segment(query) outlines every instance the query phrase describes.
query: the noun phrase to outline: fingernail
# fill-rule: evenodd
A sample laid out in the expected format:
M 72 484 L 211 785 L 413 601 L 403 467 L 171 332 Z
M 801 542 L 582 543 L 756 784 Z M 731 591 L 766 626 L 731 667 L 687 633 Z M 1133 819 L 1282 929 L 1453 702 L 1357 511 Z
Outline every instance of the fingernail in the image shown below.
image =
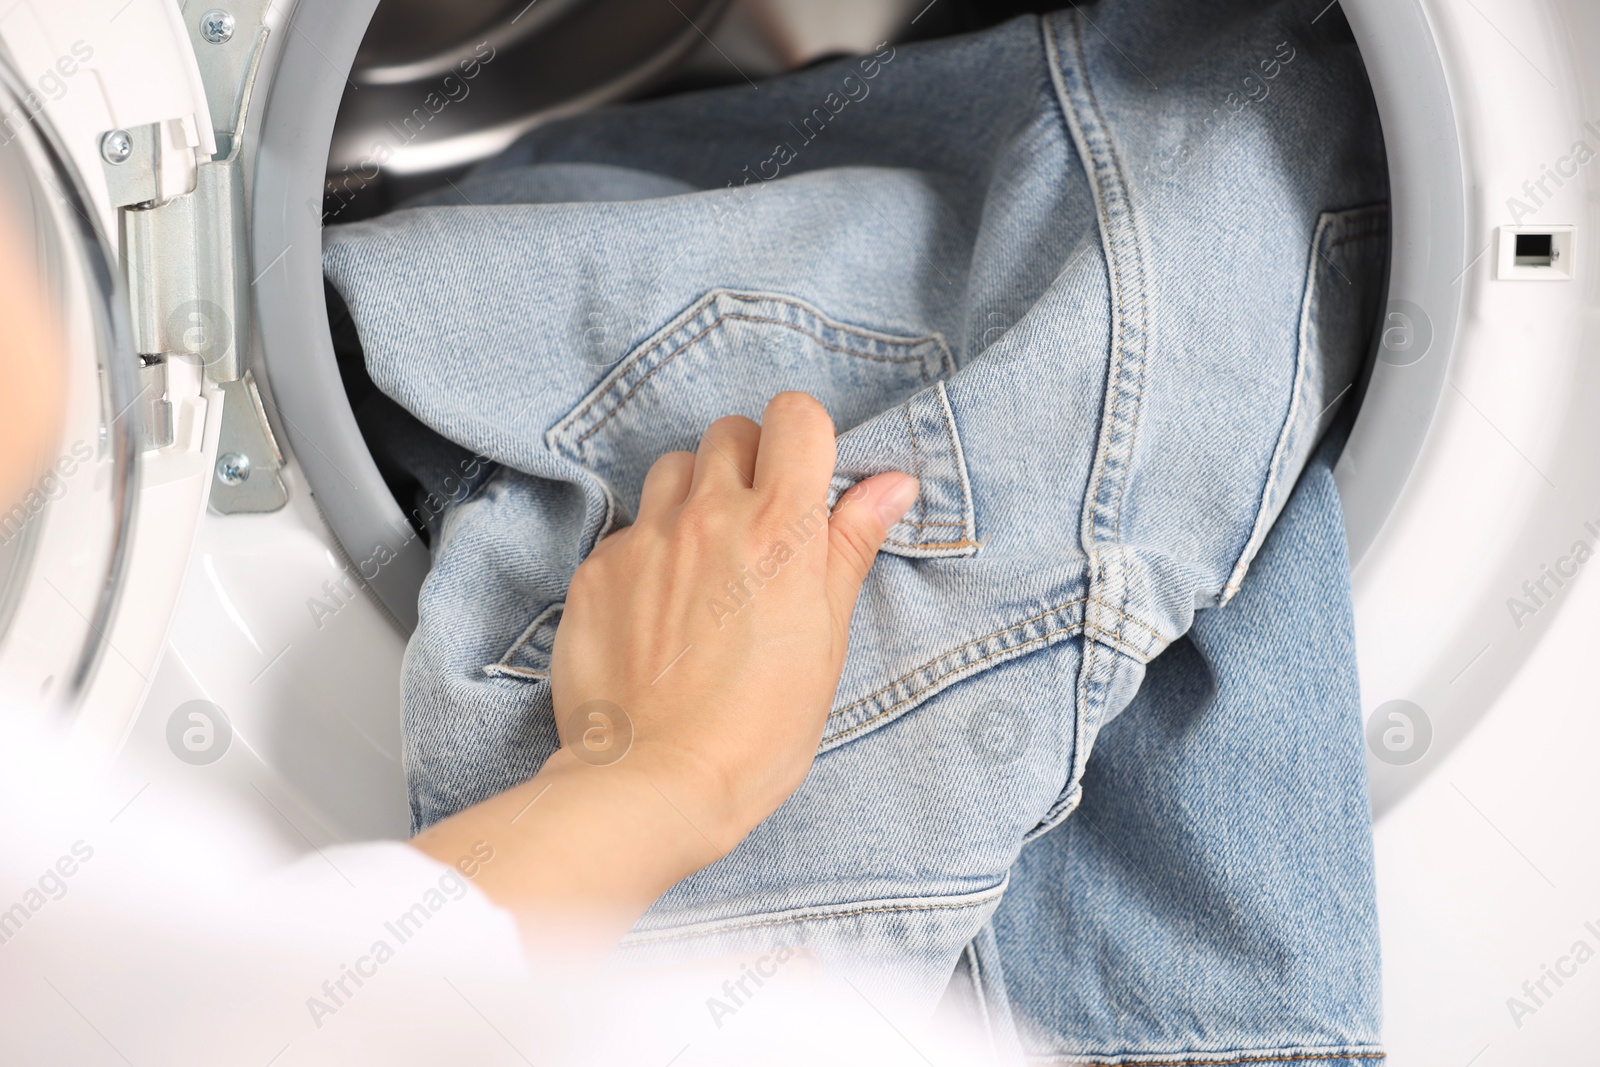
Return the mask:
M 917 480 L 909 476 L 904 476 L 885 489 L 875 505 L 875 511 L 882 525 L 886 529 L 892 526 L 902 518 L 918 496 L 920 487 Z

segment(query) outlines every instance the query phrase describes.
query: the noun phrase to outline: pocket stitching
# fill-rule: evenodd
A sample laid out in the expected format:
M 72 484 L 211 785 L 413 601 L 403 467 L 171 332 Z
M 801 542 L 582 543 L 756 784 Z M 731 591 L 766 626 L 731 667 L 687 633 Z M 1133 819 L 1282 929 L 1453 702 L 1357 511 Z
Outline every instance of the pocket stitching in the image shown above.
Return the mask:
M 953 467 L 961 517 L 960 521 L 938 522 L 927 521 L 925 496 L 919 488 L 918 505 L 923 521 L 900 520 L 891 528 L 891 532 L 902 526 L 909 527 L 916 536 L 910 540 L 889 536 L 884 539 L 884 544 L 915 551 L 964 552 L 981 548 L 983 543 L 977 536 L 970 480 L 964 453 L 956 428 L 945 382 L 940 381 L 933 384 L 934 397 L 949 445 L 948 455 Z M 915 431 L 909 400 L 901 405 L 912 450 L 913 473 L 920 483 L 922 479 L 922 444 Z M 957 540 L 933 541 L 925 540 L 922 529 L 955 528 L 962 534 Z
M 963 447 L 956 426 L 953 412 L 945 383 L 941 381 L 935 389 L 941 415 L 944 420 L 952 455 L 955 461 L 961 496 L 964 540 L 974 545 L 978 544 L 975 520 L 975 506 L 973 502 L 969 474 Z
M 1070 625 L 1052 630 L 1023 642 L 998 650 L 971 662 L 959 665 L 932 680 L 926 685 L 895 704 L 862 722 L 824 739 L 825 744 L 843 739 L 863 730 L 884 717 L 891 715 L 908 705 L 919 703 L 946 679 L 1000 656 L 1029 649 L 1058 635 L 1072 635 L 1082 633 L 1084 625 L 1081 621 Z
M 942 660 L 978 645 L 1079 605 L 1091 603 L 1122 616 L 1129 622 L 1148 633 L 1158 642 L 1164 641 L 1160 633 L 1138 619 L 1092 597 L 1085 596 L 1064 602 L 1033 616 L 945 651 L 863 698 L 829 713 L 830 719 L 848 712 L 881 696 L 914 675 L 934 667 Z M 1147 651 L 1139 650 L 1130 652 L 1143 662 L 1151 656 Z M 1108 632 L 1101 636 L 1110 637 Z M 1129 650 L 1136 648 L 1130 645 Z
M 872 354 L 830 344 L 821 337 L 800 325 L 777 319 L 729 311 L 722 313 L 698 334 L 655 364 L 631 386 L 610 410 L 572 442 L 569 450 L 581 453 L 584 442 L 624 407 L 649 378 L 681 354 L 696 345 L 727 319 L 765 323 L 787 327 L 811 338 L 828 350 L 878 362 L 905 364 L 916 363 L 924 384 L 931 384 L 927 357 L 923 355 L 892 356 Z M 749 303 L 773 302 L 789 306 L 829 328 L 874 344 L 912 348 L 933 344 L 939 352 L 940 371 L 948 372 L 953 361 L 942 333 L 936 332 L 917 338 L 895 337 L 834 320 L 803 302 L 777 294 L 755 294 L 716 288 L 708 293 L 677 318 L 686 325 L 722 297 Z M 658 353 L 682 325 L 668 327 L 668 335 L 642 348 L 619 367 L 617 379 L 556 427 L 557 441 L 561 430 L 580 424 L 593 408 L 612 395 L 624 379 L 625 374 Z
M 913 467 L 913 475 L 919 484 L 917 500 L 919 521 L 916 525 L 925 525 L 927 514 L 925 497 L 921 490 L 922 480 L 922 472 L 921 451 L 911 416 L 909 400 L 900 405 L 903 417 L 911 444 Z
M 491 677 L 511 677 L 535 680 L 548 680 L 550 675 L 548 670 L 539 671 L 511 666 L 500 663 L 494 663 L 481 668 L 484 674 Z
M 496 663 L 487 665 L 480 669 L 488 676 L 511 676 L 535 679 L 547 679 L 550 673 L 548 668 L 542 671 L 514 667 L 511 662 L 519 651 L 529 643 L 536 632 L 554 615 L 563 611 L 565 606 L 563 601 L 551 605 L 538 613 Z
M 917 364 L 924 384 L 929 384 L 931 380 L 927 371 L 926 360 L 920 356 L 895 357 L 874 355 L 830 344 L 804 327 L 778 319 L 728 312 L 720 315 L 701 332 L 657 363 L 636 382 L 612 408 L 573 443 L 580 446 L 625 406 L 650 377 L 667 366 L 676 358 L 697 345 L 722 323 L 731 320 L 771 324 L 791 329 L 813 339 L 820 347 L 860 358 L 886 363 Z M 642 362 L 643 356 L 658 349 L 659 345 L 641 355 L 641 360 L 634 363 Z
M 1088 629 L 1084 620 L 1080 618 L 1067 624 L 996 650 L 977 659 L 958 662 L 905 697 L 861 722 L 823 738 L 821 745 L 830 747 L 907 708 L 919 704 L 939 692 L 948 680 L 958 675 L 981 673 L 990 668 L 982 666 L 997 658 L 1026 655 L 1057 642 L 1061 637 L 1086 633 Z M 946 651 L 858 700 L 829 713 L 826 721 L 830 723 L 856 709 L 880 699 L 919 674 L 939 668 L 940 663 L 985 643 L 1021 631 L 1043 619 L 1066 612 L 1081 605 L 1094 604 L 1120 616 L 1124 621 L 1149 632 L 1157 649 L 1164 644 L 1159 634 L 1137 619 L 1092 597 L 1084 596 L 1063 603 L 1029 618 Z M 1103 643 L 1116 652 L 1142 663 L 1147 662 L 1155 653 L 1122 640 L 1118 634 L 1102 629 L 1096 632 L 1089 644 Z
M 970 893 L 923 902 L 913 898 L 898 902 L 867 903 L 847 910 L 828 910 L 841 905 L 816 905 L 792 909 L 767 918 L 720 924 L 715 921 L 686 924 L 630 934 L 622 943 L 622 948 L 649 947 L 718 936 L 772 926 L 854 917 L 869 914 L 931 911 L 955 911 L 984 906 L 1001 899 L 1009 883 L 1009 872 L 997 885 Z

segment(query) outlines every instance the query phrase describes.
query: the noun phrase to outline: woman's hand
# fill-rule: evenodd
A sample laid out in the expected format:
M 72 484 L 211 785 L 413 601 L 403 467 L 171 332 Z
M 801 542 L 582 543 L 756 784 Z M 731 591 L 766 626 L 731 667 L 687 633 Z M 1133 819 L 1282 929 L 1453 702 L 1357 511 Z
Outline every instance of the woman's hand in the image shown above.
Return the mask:
M 575 574 L 555 641 L 551 677 L 556 718 L 564 746 L 530 782 L 444 821 L 415 839 L 416 846 L 450 863 L 481 838 L 497 850 L 477 881 L 492 898 L 517 912 L 536 943 L 579 918 L 617 937 L 668 887 L 730 850 L 799 786 L 812 763 L 845 659 L 850 618 L 863 580 L 886 533 L 916 498 L 917 484 L 903 473 L 880 474 L 857 485 L 828 514 L 826 496 L 835 461 L 834 427 L 819 402 L 793 391 L 773 398 L 760 425 L 739 416 L 720 419 L 707 430 L 697 452 L 663 455 L 648 473 L 635 524 L 603 540 Z
M 673 797 L 720 851 L 728 851 L 799 786 L 811 765 L 843 666 L 853 605 L 887 527 L 900 518 L 915 497 L 916 483 L 901 473 L 878 476 L 848 494 L 830 520 L 825 498 L 835 462 L 833 423 L 820 404 L 804 393 L 781 393 L 767 407 L 762 425 L 734 415 L 711 424 L 696 453 L 678 452 L 662 456 L 648 472 L 635 524 L 602 542 L 577 571 L 555 642 L 552 677 L 556 715 L 564 743 L 578 759 L 608 760 L 608 715 L 631 720 L 634 737 L 628 758 L 677 792 Z

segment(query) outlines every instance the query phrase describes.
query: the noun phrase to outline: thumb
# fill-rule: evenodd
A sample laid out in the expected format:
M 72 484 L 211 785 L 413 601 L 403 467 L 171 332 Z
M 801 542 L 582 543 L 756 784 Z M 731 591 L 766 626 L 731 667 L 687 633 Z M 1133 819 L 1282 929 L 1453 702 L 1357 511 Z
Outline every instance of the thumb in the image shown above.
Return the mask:
M 903 473 L 891 472 L 873 476 L 857 484 L 840 499 L 830 519 L 827 577 L 827 597 L 837 633 L 846 634 L 860 588 L 877 554 L 888 529 L 901 519 L 917 497 L 920 488 L 917 480 Z

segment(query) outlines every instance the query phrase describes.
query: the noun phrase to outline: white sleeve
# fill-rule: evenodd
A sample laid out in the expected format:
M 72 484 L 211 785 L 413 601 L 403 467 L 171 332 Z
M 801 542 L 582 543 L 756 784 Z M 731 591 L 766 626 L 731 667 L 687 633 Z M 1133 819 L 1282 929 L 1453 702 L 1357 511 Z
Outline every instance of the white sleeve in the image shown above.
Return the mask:
M 273 1064 L 525 1064 L 549 1059 L 548 997 L 561 975 L 534 975 L 522 954 L 515 922 L 472 884 L 494 850 L 483 843 L 454 866 L 441 865 L 404 843 L 374 843 L 321 849 L 266 875 L 231 869 L 221 858 L 227 842 L 174 836 L 136 807 L 112 822 L 118 808 L 57 786 L 51 775 L 16 773 L 0 786 L 0 1063 Z

